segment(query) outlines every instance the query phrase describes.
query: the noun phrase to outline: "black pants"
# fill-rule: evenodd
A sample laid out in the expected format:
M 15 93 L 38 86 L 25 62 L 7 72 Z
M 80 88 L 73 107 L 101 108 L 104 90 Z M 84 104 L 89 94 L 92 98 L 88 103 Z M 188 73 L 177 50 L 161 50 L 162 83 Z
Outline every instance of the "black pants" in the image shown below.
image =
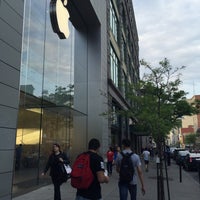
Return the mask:
M 54 200 L 61 200 L 61 196 L 60 187 L 62 183 L 61 181 L 56 178 L 52 177 L 52 181 L 54 186 Z
M 112 164 L 113 162 L 112 161 L 108 161 L 107 164 L 107 170 L 109 175 L 112 175 Z

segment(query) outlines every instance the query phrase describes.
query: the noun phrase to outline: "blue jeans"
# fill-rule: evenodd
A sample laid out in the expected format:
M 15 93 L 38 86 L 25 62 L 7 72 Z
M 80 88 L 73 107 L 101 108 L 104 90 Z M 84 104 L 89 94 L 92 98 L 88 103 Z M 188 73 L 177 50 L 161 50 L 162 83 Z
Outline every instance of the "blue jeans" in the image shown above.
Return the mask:
M 76 196 L 76 199 L 74 200 L 94 200 L 92 199 L 85 198 L 81 196 Z M 103 200 L 101 199 L 94 199 L 97 200 Z
M 118 184 L 119 188 L 120 200 L 127 200 L 128 196 L 128 191 L 129 191 L 131 199 L 132 200 L 136 200 L 137 192 L 137 185 L 132 185 L 128 183 L 124 183 L 120 182 Z

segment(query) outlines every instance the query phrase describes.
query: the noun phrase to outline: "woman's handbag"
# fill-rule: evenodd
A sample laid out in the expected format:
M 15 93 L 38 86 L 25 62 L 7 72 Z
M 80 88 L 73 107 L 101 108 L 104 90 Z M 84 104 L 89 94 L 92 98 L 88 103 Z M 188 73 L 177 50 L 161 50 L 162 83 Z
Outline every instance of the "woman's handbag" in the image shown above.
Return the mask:
M 71 165 L 68 165 L 64 164 L 64 167 L 67 174 L 70 175 L 72 170 L 70 166 Z
M 62 163 L 61 165 L 60 163 L 61 175 L 62 181 L 65 182 L 70 178 L 70 175 L 72 170 L 70 166 Z

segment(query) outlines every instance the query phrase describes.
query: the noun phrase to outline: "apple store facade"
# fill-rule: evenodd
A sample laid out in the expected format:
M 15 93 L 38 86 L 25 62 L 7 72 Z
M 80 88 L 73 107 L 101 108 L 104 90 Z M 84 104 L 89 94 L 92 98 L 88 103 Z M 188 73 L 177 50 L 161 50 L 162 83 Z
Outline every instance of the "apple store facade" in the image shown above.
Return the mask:
M 41 178 L 40 174 L 45 165 L 48 157 L 51 152 L 52 144 L 56 142 L 60 144 L 64 152 L 69 156 L 72 161 L 78 153 L 87 149 L 87 143 L 90 138 L 95 137 L 99 139 L 103 145 L 101 149 L 102 153 L 106 151 L 109 142 L 108 138 L 109 132 L 107 120 L 100 114 L 107 110 L 106 97 L 100 93 L 107 90 L 107 50 L 106 27 L 106 6 L 104 1 L 89 1 L 91 0 L 77 1 L 74 0 L 68 1 L 67 8 L 70 18 L 65 20 L 69 30 L 69 37 L 65 39 L 60 39 L 57 34 L 53 31 L 50 16 L 50 0 L 39 1 L 29 0 L 24 0 L 18 4 L 14 1 L 11 3 L 3 1 L 0 6 L 0 10 L 6 10 L 10 14 L 6 20 L 0 15 L 0 24 L 10 27 L 13 31 L 12 39 L 6 39 L 10 33 L 2 39 L 4 45 L 9 44 L 8 48 L 12 47 L 18 54 L 7 55 L 6 52 L 2 54 L 5 57 L 0 57 L 1 69 L 9 69 L 3 74 L 7 76 L 10 74 L 18 80 L 12 86 L 8 79 L 0 82 L 0 89 L 7 87 L 6 91 L 16 94 L 12 96 L 7 95 L 3 103 L 2 99 L 0 109 L 5 111 L 5 113 L 9 113 L 8 120 L 3 121 L 0 125 L 2 138 L 0 150 L 0 158 L 3 150 L 11 159 L 5 161 L 5 166 L 0 167 L 0 185 L 5 185 L 0 190 L 0 200 L 9 199 L 20 194 L 27 192 L 30 188 L 48 184 L 50 181 L 49 177 Z M 17 48 L 14 48 L 16 41 L 12 40 L 14 38 L 21 38 Z M 4 52 L 3 47 L 0 42 L 0 52 Z M 15 58 L 20 59 L 19 65 L 16 64 Z M 5 177 L 10 177 L 3 183 Z M 8 140 L 8 130 L 10 135 Z M 8 124 L 9 120 L 13 122 Z M 13 24 L 10 22 L 14 20 Z

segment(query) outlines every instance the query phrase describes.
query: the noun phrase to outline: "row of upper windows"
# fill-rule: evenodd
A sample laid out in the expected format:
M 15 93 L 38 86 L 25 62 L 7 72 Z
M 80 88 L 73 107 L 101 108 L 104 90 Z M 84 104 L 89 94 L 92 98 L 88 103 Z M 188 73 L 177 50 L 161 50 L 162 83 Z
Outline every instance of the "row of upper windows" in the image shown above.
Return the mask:
M 137 52 L 138 48 L 137 49 L 137 44 L 135 44 L 134 42 L 134 37 L 135 39 L 134 35 L 132 39 L 131 34 L 131 33 L 129 29 L 126 25 L 127 19 L 124 8 L 122 8 L 122 12 L 120 13 L 121 17 L 122 24 L 120 24 L 119 19 L 119 15 L 117 6 L 114 6 L 117 4 L 116 1 L 112 0 L 110 0 L 110 29 L 113 35 L 116 42 L 120 41 L 119 38 L 119 37 L 123 37 L 122 38 L 125 42 L 126 40 L 127 46 L 126 48 L 129 49 L 131 55 L 133 55 L 133 52 Z M 119 35 L 119 31 L 121 32 Z M 135 42 L 137 43 L 137 41 Z
M 133 67 L 132 67 L 130 59 L 129 60 L 129 64 L 127 65 L 126 74 L 125 72 L 122 68 L 121 70 L 119 64 L 120 63 L 116 53 L 115 53 L 114 49 L 111 44 L 110 47 L 110 77 L 114 84 L 122 93 L 125 96 L 126 91 L 127 83 L 131 81 L 131 83 L 136 83 L 138 80 L 137 74 Z
M 128 70 L 126 70 L 128 74 L 127 74 L 130 78 L 130 80 L 134 81 L 135 77 L 135 73 L 133 71 L 133 63 L 137 63 L 137 51 L 134 55 L 134 49 L 133 42 L 130 42 L 130 31 L 126 30 L 126 40 L 121 33 L 122 39 L 120 46 L 121 54 L 121 58 L 120 58 L 125 65 L 127 69 Z M 114 5 L 112 0 L 110 0 L 110 29 L 113 35 L 116 42 L 118 42 L 118 33 L 119 25 L 116 12 L 114 8 Z M 122 15 L 123 21 L 125 21 L 125 14 Z M 130 55 L 134 56 L 132 59 L 130 56 Z M 113 49 L 112 51 L 114 51 Z M 117 56 L 116 57 L 117 59 Z M 137 73 L 136 74 L 137 76 Z M 112 77 L 111 78 L 112 80 Z
M 119 65 L 119 61 L 115 52 L 111 44 L 110 49 L 110 77 L 113 83 L 121 92 L 124 97 L 126 96 L 128 83 L 128 77 L 126 73 L 125 73 L 123 69 L 120 69 Z M 133 73 L 133 68 L 130 67 L 130 68 L 132 71 L 130 73 L 132 74 Z
M 110 52 L 110 73 L 111 79 L 116 87 L 118 88 L 119 86 L 119 62 L 117 56 L 114 51 L 111 45 Z
M 116 41 L 118 41 L 118 22 L 117 18 L 113 5 L 111 1 L 110 2 L 110 28 Z

